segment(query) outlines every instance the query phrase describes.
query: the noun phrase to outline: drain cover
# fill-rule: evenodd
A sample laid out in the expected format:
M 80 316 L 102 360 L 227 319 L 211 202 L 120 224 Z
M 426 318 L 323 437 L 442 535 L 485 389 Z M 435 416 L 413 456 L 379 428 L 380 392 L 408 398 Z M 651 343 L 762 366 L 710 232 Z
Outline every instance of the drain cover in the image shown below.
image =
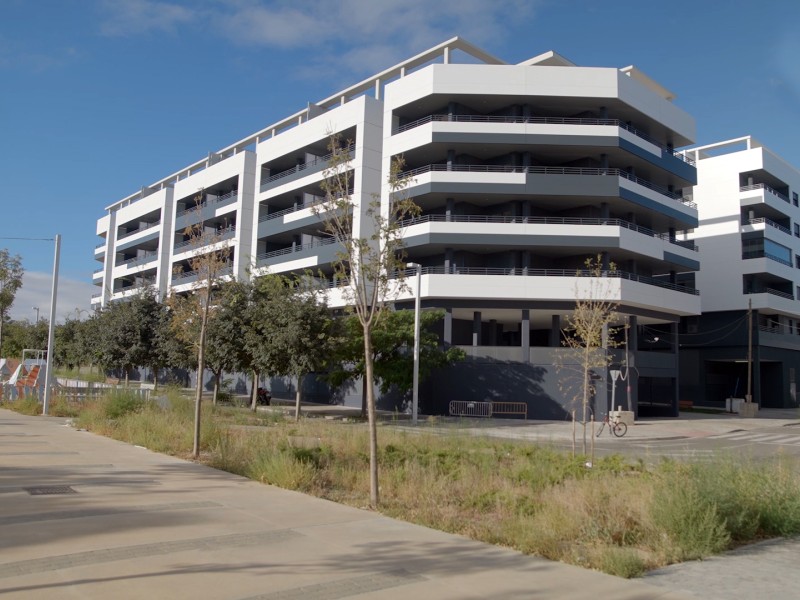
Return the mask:
M 39 487 L 34 487 L 22 488 L 31 495 L 53 495 L 76 494 L 77 492 L 69 486 L 43 486 Z

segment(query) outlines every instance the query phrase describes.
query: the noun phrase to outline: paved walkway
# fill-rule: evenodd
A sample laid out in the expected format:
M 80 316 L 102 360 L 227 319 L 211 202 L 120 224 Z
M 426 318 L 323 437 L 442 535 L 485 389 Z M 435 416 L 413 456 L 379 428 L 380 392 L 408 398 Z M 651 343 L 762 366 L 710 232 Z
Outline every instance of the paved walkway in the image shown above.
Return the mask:
M 64 426 L 64 419 L 23 416 L 0 409 L 0 594 L 4 599 L 49 597 L 106 598 L 299 599 L 508 599 L 553 598 L 565 599 L 680 600 L 691 596 L 638 581 L 629 581 L 496 547 L 266 485 Z

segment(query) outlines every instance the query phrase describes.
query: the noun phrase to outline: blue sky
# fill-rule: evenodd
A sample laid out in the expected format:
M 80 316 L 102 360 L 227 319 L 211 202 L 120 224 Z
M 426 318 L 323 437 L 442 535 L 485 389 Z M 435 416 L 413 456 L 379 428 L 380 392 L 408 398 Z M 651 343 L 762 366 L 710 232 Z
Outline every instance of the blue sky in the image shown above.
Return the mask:
M 800 169 L 800 3 L 795 0 L 616 1 L 540 0 L 525 1 L 463 0 L 444 2 L 359 0 L 0 0 L 0 174 L 5 185 L 0 200 L 0 237 L 63 237 L 58 317 L 89 306 L 91 273 L 99 264 L 93 260 L 96 221 L 107 206 L 166 175 L 378 71 L 457 34 L 508 62 L 518 62 L 552 49 L 580 65 L 621 67 L 633 64 L 678 95 L 676 103 L 697 119 L 697 143 L 703 144 L 751 134 Z M 32 305 L 47 310 L 53 243 L 0 239 L 0 246 L 21 255 L 28 275 L 11 313 L 14 318 L 36 318 Z

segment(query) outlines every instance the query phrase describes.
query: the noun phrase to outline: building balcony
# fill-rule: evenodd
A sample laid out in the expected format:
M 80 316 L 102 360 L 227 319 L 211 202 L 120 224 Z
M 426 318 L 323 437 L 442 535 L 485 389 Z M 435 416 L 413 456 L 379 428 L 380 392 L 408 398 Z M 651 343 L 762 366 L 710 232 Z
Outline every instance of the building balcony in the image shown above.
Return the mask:
M 141 266 L 153 261 L 157 260 L 158 255 L 158 251 L 149 251 L 139 256 L 128 259 L 121 262 L 116 265 L 117 267 L 121 266 L 125 266 L 128 268 L 132 268 Z
M 173 286 L 177 286 L 197 282 L 201 274 L 197 271 L 185 271 L 179 273 L 173 274 L 171 281 Z M 226 277 L 232 274 L 232 266 L 227 266 L 222 268 L 217 272 L 216 277 L 223 278 L 221 277 Z
M 430 164 L 403 172 L 400 176 L 415 180 L 412 186 L 427 183 L 446 183 L 450 186 L 467 183 L 475 193 L 481 193 L 480 188 L 485 185 L 487 193 L 499 185 L 506 187 L 519 185 L 519 189 L 506 193 L 517 193 L 584 196 L 592 194 L 607 196 L 621 196 L 632 195 L 635 202 L 638 197 L 645 203 L 658 203 L 664 206 L 677 217 L 687 220 L 692 226 L 697 225 L 696 204 L 680 194 L 616 168 L 555 167 L 499 165 L 462 165 Z M 444 189 L 435 191 L 449 191 Z
M 600 233 L 594 230 L 599 227 L 619 228 L 626 231 L 630 231 L 652 239 L 657 239 L 696 253 L 698 249 L 694 241 L 677 239 L 674 234 L 662 233 L 616 218 L 549 217 L 488 215 L 451 215 L 433 214 L 411 218 L 398 223 L 399 227 L 407 229 L 404 236 L 413 235 L 412 227 L 432 223 L 453 223 L 451 229 L 454 234 L 467 234 L 479 236 L 483 233 L 490 235 L 497 232 L 507 235 L 512 234 L 512 228 L 480 228 L 476 232 L 474 227 L 467 230 L 457 224 L 498 225 L 513 225 L 520 235 L 537 235 L 536 225 L 566 226 L 563 235 L 572 236 L 583 234 L 595 237 Z M 549 227 L 542 235 L 550 236 L 557 233 Z M 443 232 L 448 225 L 435 227 Z M 619 239 L 619 232 L 613 234 L 614 239 Z M 584 227 L 589 228 L 585 231 L 580 231 Z
M 142 232 L 150 230 L 154 227 L 160 226 L 161 220 L 151 223 L 142 224 L 136 229 L 117 236 L 117 242 L 130 237 Z
M 767 259 L 788 267 L 792 268 L 793 264 L 790 260 L 773 255 L 763 250 L 750 250 L 742 252 L 742 260 L 761 259 Z
M 768 185 L 761 183 L 758 184 L 748 185 L 740 187 L 740 192 L 745 192 L 755 190 L 762 190 L 767 193 L 772 195 L 787 203 L 790 203 L 790 200 L 788 196 L 779 192 L 773 188 Z
M 392 136 L 432 122 L 459 122 L 497 124 L 521 124 L 526 125 L 533 124 L 556 125 L 608 126 L 617 127 L 625 130 L 659 148 L 664 156 L 668 156 L 690 165 L 695 165 L 694 159 L 679 152 L 670 147 L 663 144 L 655 138 L 617 119 L 581 118 L 544 117 L 501 116 L 467 115 L 449 115 L 433 114 L 393 129 Z
M 756 231 L 768 231 L 765 227 L 769 227 L 791 237 L 791 231 L 787 228 L 766 217 L 759 217 L 757 218 L 749 219 L 743 228 L 743 232 Z
M 333 153 L 329 153 L 312 160 L 295 166 L 291 168 L 269 176 L 261 181 L 260 192 L 264 192 L 283 184 L 317 173 L 323 172 L 328 166 Z M 355 144 L 350 144 L 345 150 L 347 153 L 352 155 L 355 149 Z
M 296 244 L 289 247 L 257 254 L 257 266 L 262 267 L 298 261 L 303 263 L 290 268 L 304 268 L 321 265 L 328 264 L 337 259 L 338 254 L 342 249 L 338 238 L 330 237 L 304 244 Z
M 206 209 L 215 209 L 233 204 L 235 204 L 238 200 L 238 190 L 232 190 L 232 191 L 218 197 L 205 200 L 198 206 L 197 205 L 186 208 L 176 213 L 176 219 L 199 209 L 201 213 Z
M 173 245 L 173 255 L 181 254 L 186 252 L 199 250 L 234 238 L 236 234 L 236 226 L 229 226 L 218 231 L 214 234 L 210 234 L 207 238 L 203 238 L 184 240 Z

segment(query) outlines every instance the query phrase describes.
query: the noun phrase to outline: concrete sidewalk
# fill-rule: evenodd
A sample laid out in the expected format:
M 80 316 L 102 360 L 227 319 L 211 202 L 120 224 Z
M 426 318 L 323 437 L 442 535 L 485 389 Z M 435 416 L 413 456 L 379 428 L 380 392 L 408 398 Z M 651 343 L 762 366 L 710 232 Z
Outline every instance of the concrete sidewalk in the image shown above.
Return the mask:
M 0 593 L 4 598 L 73 597 L 79 598 L 326 599 L 342 598 L 399 599 L 528 599 L 532 598 L 645 600 L 650 599 L 676 600 L 692 596 L 533 557 L 392 519 L 370 511 L 360 510 L 261 484 L 209 468 L 67 427 L 63 419 L 24 416 L 0 409 Z

